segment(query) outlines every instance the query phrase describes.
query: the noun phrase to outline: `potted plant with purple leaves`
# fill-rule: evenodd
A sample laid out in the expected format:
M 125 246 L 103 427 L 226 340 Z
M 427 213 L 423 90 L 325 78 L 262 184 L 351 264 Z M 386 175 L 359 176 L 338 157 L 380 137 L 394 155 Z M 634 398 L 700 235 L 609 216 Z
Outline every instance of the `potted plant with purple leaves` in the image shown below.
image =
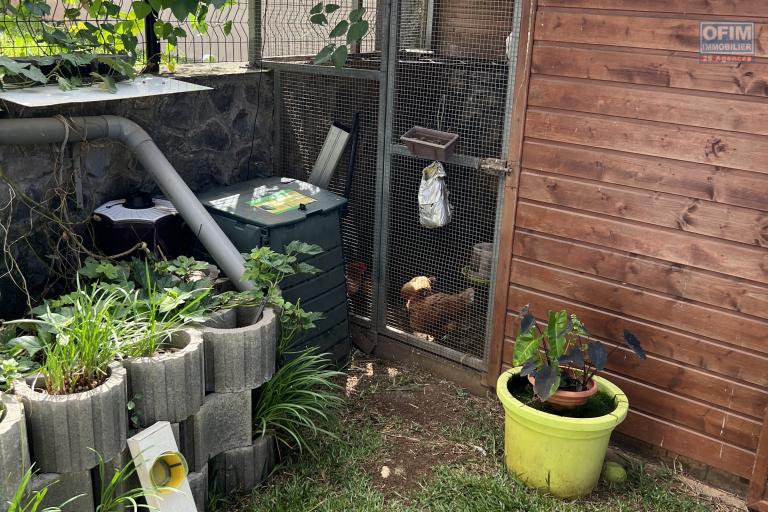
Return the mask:
M 593 338 L 584 324 L 574 315 L 569 315 L 565 310 L 549 312 L 546 323 L 539 324 L 527 305 L 520 313 L 520 327 L 515 343 L 513 357 L 515 367 L 500 375 L 497 384 L 497 394 L 505 408 L 505 461 L 508 469 L 531 487 L 543 489 L 559 497 L 572 498 L 589 494 L 597 483 L 611 433 L 626 417 L 629 405 L 626 395 L 615 385 L 597 374 L 605 368 L 611 354 L 623 345 L 642 360 L 646 355 L 637 337 L 626 329 L 620 340 L 609 352 L 601 341 Z
M 527 378 L 533 386 L 535 397 L 542 402 L 561 408 L 574 408 L 585 404 L 589 398 L 597 392 L 597 385 L 593 377 L 605 367 L 609 355 L 601 341 L 590 339 L 590 333 L 581 321 L 574 315 L 569 316 L 565 310 L 556 312 L 550 311 L 545 329 L 541 329 L 527 306 L 521 312 L 521 327 L 514 346 L 513 362 L 515 366 L 522 365 L 520 375 Z M 625 329 L 623 333 L 624 343 L 642 359 L 646 357 L 638 339 L 629 331 Z M 611 352 L 615 351 L 620 345 L 616 345 Z

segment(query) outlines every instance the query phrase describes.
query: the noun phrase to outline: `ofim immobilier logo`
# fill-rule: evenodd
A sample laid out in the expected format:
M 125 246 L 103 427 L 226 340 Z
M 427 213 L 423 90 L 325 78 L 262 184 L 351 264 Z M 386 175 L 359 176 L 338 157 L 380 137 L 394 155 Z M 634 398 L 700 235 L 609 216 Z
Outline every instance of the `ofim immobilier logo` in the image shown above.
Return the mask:
M 727 63 L 752 62 L 755 51 L 755 34 L 754 23 L 750 22 L 700 22 L 700 61 L 707 63 Z

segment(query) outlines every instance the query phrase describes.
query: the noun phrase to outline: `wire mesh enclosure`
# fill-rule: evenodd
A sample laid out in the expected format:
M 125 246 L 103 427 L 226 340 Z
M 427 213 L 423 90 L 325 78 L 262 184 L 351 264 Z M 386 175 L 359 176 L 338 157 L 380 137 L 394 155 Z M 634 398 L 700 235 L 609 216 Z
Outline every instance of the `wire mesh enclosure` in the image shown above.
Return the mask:
M 392 129 L 393 155 L 389 163 L 389 197 L 386 282 L 386 326 L 404 339 L 428 340 L 418 345 L 444 355 L 481 369 L 485 354 L 492 264 L 499 179 L 480 172 L 478 158 L 503 158 L 505 118 L 510 67 L 507 46 L 513 42 L 513 5 L 511 1 L 403 0 L 399 10 L 397 57 L 389 81 L 393 90 Z M 459 135 L 452 164 L 445 165 L 453 213 L 451 223 L 435 230 L 420 226 L 416 200 L 422 168 L 430 162 L 411 157 L 398 143 L 399 138 L 415 125 Z M 444 294 L 419 309 L 404 303 L 401 286 L 416 276 L 432 277 L 431 294 Z M 415 314 L 432 316 L 437 321 L 429 323 L 432 332 L 413 332 L 426 323 Z
M 78 40 L 78 51 L 99 54 L 124 51 L 124 47 L 120 41 L 120 34 L 132 34 L 138 38 L 137 60 L 140 64 L 146 62 L 145 44 L 147 27 L 144 19 L 137 19 L 129 0 L 112 0 L 117 10 L 96 7 L 101 3 L 64 0 L 47 0 L 40 16 L 30 16 L 21 11 L 0 13 L 0 55 L 8 57 L 36 57 L 57 55 L 66 50 L 57 41 L 56 30 L 74 36 L 85 26 L 96 27 L 95 33 L 100 40 L 115 39 L 108 45 L 100 45 L 82 38 Z M 248 58 L 249 24 L 247 0 L 238 1 L 232 0 L 219 9 L 210 8 L 204 19 L 190 18 L 181 23 L 176 22 L 167 10 L 159 14 L 162 21 L 171 22 L 183 29 L 186 36 L 178 38 L 176 46 L 163 42 L 161 48 L 163 62 L 171 68 L 174 64 L 212 62 L 246 62 Z
M 375 331 L 480 369 L 484 366 L 494 255 L 499 176 L 483 173 L 479 165 L 482 158 L 504 158 L 510 69 L 509 47 L 516 44 L 512 0 L 395 0 L 377 5 L 370 0 L 342 1 L 325 27 L 312 24 L 308 19 L 315 0 L 261 0 L 263 62 L 277 73 L 279 174 L 306 179 L 332 122 L 349 123 L 355 111 L 361 115 L 360 143 L 348 213 L 343 222 L 351 313 Z M 454 216 L 448 225 L 433 230 L 422 226 L 419 220 L 418 194 L 422 171 L 431 161 L 413 157 L 399 138 L 416 125 L 459 135 L 454 156 L 444 163 Z M 352 52 L 344 69 L 306 65 L 328 42 L 328 31 L 352 9 L 366 7 L 365 19 L 370 21 L 371 31 Z M 400 291 L 404 284 L 421 275 L 431 288 L 428 307 L 413 308 Z M 339 193 L 344 189 L 346 160 L 340 165 L 330 189 Z
M 328 20 L 327 25 L 317 25 L 309 21 L 311 8 L 317 4 L 317 0 L 261 0 L 262 24 L 261 36 L 263 41 L 263 57 L 267 59 L 295 61 L 301 62 L 318 53 L 328 41 L 329 27 L 333 27 L 341 20 L 345 19 L 352 10 L 361 7 L 366 8 L 365 19 L 370 25 L 368 33 L 354 53 L 358 54 L 374 52 L 377 47 L 378 34 L 377 29 L 377 0 L 340 0 L 332 2 L 340 8 L 327 16 Z
M 377 199 L 375 194 L 376 182 L 379 81 L 340 77 L 315 76 L 287 72 L 280 75 L 281 111 L 279 133 L 281 153 L 279 174 L 305 180 L 311 171 L 331 123 L 336 122 L 349 126 L 355 113 L 360 115 L 360 134 L 349 204 L 342 226 L 347 266 L 348 292 L 350 312 L 360 317 L 371 318 L 373 305 L 372 272 L 374 261 L 374 228 Z M 348 152 L 343 157 L 328 189 L 340 195 L 344 192 L 349 156 Z

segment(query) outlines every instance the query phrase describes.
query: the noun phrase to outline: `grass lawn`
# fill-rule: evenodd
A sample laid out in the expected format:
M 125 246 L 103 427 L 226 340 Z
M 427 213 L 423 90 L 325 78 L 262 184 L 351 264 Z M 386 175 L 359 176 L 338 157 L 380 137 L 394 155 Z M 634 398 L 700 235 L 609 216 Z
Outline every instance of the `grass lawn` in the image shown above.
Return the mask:
M 462 511 L 703 511 L 743 510 L 739 500 L 696 484 L 666 468 L 625 461 L 629 476 L 627 483 L 611 488 L 602 483 L 590 498 L 567 502 L 530 490 L 507 474 L 503 466 L 503 412 L 496 399 L 471 396 L 464 390 L 412 367 L 358 357 L 352 364 L 344 387 L 347 400 L 336 429 L 340 439 L 326 439 L 319 443 L 315 459 L 306 454 L 289 456 L 266 483 L 247 496 L 226 500 L 213 498 L 217 510 L 232 512 L 298 512 L 364 511 L 369 512 Z

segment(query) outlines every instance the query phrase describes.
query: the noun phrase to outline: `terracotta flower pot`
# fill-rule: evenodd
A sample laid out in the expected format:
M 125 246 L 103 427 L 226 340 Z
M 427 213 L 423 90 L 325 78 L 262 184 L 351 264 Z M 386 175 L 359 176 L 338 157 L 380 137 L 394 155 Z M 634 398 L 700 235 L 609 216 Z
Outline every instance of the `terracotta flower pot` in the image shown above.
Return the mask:
M 591 379 L 586 390 L 582 391 L 577 391 L 557 390 L 545 403 L 561 409 L 573 409 L 585 404 L 591 396 L 597 392 L 598 387 L 594 379 Z M 528 379 L 531 385 L 535 385 L 535 379 L 532 375 L 528 375 Z

